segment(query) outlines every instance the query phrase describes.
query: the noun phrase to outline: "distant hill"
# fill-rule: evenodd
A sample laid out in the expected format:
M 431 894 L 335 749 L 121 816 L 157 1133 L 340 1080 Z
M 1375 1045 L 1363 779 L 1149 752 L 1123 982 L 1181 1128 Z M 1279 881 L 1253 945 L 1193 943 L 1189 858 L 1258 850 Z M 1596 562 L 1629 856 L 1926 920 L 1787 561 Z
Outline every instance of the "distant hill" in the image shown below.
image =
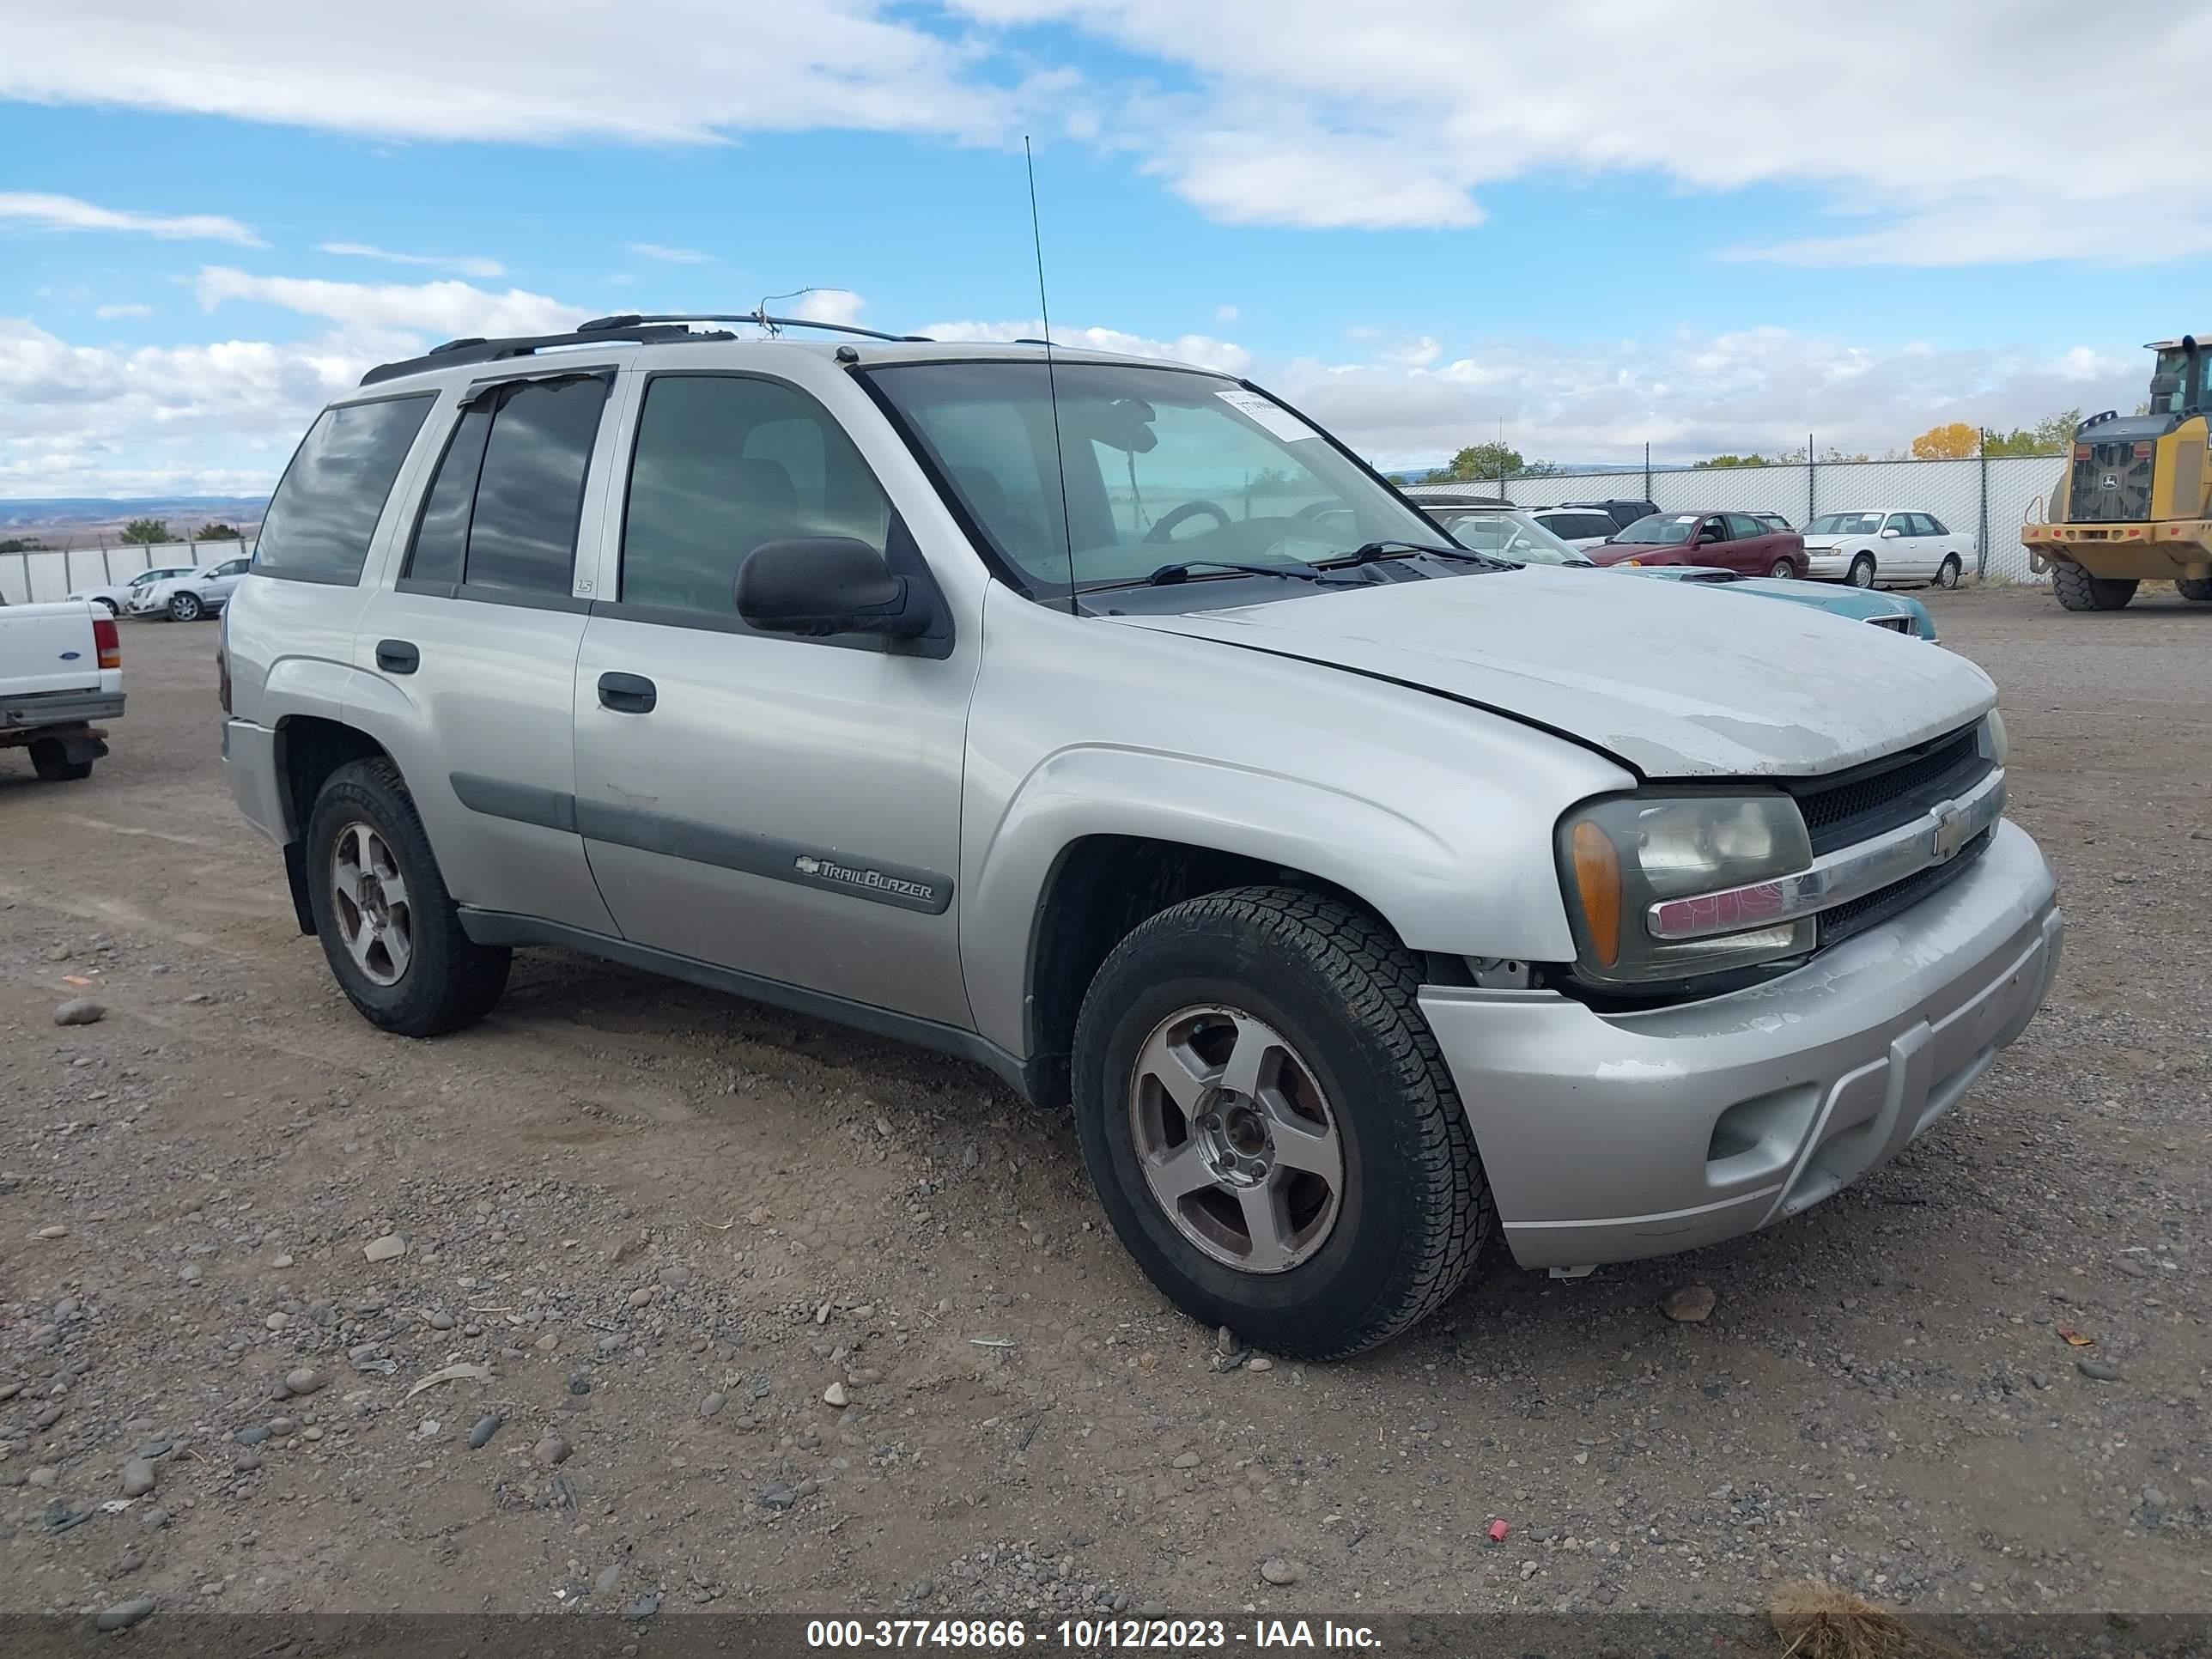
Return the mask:
M 122 528 L 131 520 L 146 517 L 165 520 L 179 537 L 188 537 L 202 525 L 222 522 L 249 534 L 259 523 L 267 502 L 266 496 L 177 496 L 139 498 L 0 498 L 0 539 L 35 539 L 54 547 L 97 545 L 118 542 Z

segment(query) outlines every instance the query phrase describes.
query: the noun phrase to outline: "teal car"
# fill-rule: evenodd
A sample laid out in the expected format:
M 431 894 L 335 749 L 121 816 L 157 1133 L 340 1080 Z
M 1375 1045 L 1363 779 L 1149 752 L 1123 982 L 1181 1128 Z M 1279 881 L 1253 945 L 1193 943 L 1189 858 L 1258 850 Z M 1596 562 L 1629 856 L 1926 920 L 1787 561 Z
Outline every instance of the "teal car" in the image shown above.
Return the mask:
M 1921 602 L 1898 592 L 1765 577 L 1750 577 L 1722 568 L 1701 566 L 1610 566 L 1609 574 L 1720 587 L 1749 597 L 1763 597 L 1808 606 L 1935 642 L 1938 631 L 1930 613 Z M 1418 503 L 1422 511 L 1462 546 L 1518 562 L 1559 564 L 1599 569 L 1594 562 L 1520 509 L 1430 501 Z

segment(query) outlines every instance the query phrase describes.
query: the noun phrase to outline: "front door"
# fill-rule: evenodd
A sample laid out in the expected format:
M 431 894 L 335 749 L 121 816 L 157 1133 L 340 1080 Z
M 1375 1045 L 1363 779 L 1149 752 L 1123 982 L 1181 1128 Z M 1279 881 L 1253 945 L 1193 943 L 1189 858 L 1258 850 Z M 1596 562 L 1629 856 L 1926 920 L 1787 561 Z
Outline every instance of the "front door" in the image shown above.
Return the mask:
M 666 373 L 645 377 L 627 469 L 629 483 L 605 593 L 586 625 L 574 690 L 578 822 L 599 888 L 625 939 L 645 946 L 830 997 L 969 1029 L 953 904 L 968 702 L 975 674 L 975 641 L 948 654 L 861 636 L 798 637 L 754 633 L 737 617 L 732 595 L 738 565 L 761 543 L 805 537 L 854 536 L 919 573 L 918 557 L 876 477 L 835 418 L 809 394 L 785 382 L 733 374 Z
M 472 908 L 541 918 L 601 934 L 613 932 L 574 824 L 574 683 L 589 601 L 574 592 L 580 523 L 597 521 L 605 465 L 592 466 L 599 428 L 614 425 L 607 392 L 614 376 L 570 371 L 488 383 L 465 400 L 407 539 L 397 585 L 372 593 L 356 635 L 355 658 L 377 716 L 362 720 L 386 742 L 410 786 L 453 897 Z

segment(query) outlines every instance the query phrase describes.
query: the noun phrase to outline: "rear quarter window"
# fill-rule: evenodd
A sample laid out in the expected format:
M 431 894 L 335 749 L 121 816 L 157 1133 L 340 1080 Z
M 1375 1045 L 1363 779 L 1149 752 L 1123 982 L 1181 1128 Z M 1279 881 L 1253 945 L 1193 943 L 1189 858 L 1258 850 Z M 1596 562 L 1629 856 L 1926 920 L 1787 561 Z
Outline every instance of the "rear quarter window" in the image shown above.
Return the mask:
M 430 393 L 327 408 L 317 420 L 288 466 L 267 510 L 251 565 L 257 574 L 349 586 L 359 580 L 375 529 L 395 479 L 434 398 Z

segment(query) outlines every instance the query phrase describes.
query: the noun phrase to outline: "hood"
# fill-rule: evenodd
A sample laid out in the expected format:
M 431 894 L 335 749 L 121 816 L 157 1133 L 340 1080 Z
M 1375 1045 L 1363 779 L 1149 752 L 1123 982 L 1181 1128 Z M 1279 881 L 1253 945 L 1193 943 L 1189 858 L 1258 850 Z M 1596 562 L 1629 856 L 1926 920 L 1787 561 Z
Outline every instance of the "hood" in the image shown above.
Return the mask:
M 1423 688 L 1564 732 L 1617 757 L 1648 777 L 1817 775 L 1852 766 L 1961 726 L 1995 704 L 1994 684 L 1966 659 L 1802 605 L 1747 607 L 1729 592 L 1692 584 L 1596 581 L 1589 572 L 1530 567 L 1518 570 L 1383 585 L 1187 615 L 1119 617 L 1117 623 L 1323 664 Z
M 1821 534 L 1818 535 L 1806 535 L 1802 538 L 1804 546 L 1808 551 L 1825 550 L 1832 549 L 1846 541 L 1871 538 Z

